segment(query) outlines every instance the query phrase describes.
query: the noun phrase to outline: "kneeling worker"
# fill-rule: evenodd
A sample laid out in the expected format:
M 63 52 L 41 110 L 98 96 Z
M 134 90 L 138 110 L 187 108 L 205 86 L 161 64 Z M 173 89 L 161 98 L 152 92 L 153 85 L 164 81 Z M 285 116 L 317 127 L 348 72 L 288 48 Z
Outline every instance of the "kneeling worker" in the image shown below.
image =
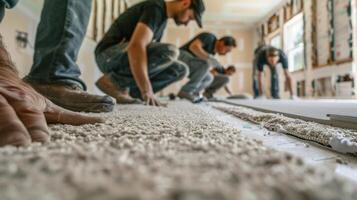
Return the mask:
M 211 73 L 214 77 L 214 79 L 211 85 L 207 88 L 206 89 L 203 95 L 208 99 L 210 99 L 214 98 L 214 94 L 220 89 L 221 89 L 223 86 L 225 90 L 231 97 L 232 93 L 230 89 L 227 84 L 229 83 L 230 79 L 230 77 L 236 73 L 236 69 L 235 66 L 230 66 L 227 68 L 220 66 L 221 67 L 217 67 L 212 70 L 211 69 Z
M 189 82 L 183 86 L 178 95 L 181 99 L 186 99 L 194 103 L 199 102 L 200 100 L 200 92 L 211 84 L 213 80 L 213 77 L 210 72 L 211 67 L 221 66 L 218 62 L 214 57 L 215 53 L 223 56 L 227 54 L 232 51 L 232 49 L 236 47 L 236 40 L 232 37 L 229 36 L 218 39 L 211 33 L 204 32 L 198 35 L 193 39 L 182 47 L 181 48 L 179 60 L 183 62 L 188 65 L 190 73 L 189 74 Z
M 281 50 L 271 46 L 263 46 L 256 52 L 255 56 L 253 72 L 253 86 L 254 94 L 255 98 L 261 98 L 264 96 L 263 89 L 263 76 L 264 66 L 269 66 L 271 73 L 271 95 L 273 99 L 280 99 L 279 90 L 279 77 L 277 69 L 277 64 L 281 64 L 284 70 L 284 74 L 286 79 L 285 85 L 288 89 L 290 93 L 290 97 L 294 99 L 294 95 L 292 87 L 292 79 L 290 73 L 288 69 L 288 59 L 285 53 Z
M 195 19 L 200 27 L 202 27 L 201 17 L 205 9 L 204 4 L 202 0 L 175 0 L 171 1 L 157 0 L 151 0 L 139 3 L 125 11 L 113 24 L 102 40 L 98 45 L 95 52 L 97 63 L 100 69 L 105 74 L 96 83 L 99 89 L 108 95 L 114 97 L 118 103 L 133 103 L 137 102 L 132 98 L 140 98 L 150 105 L 158 106 L 162 105 L 155 95 L 158 92 L 173 83 L 184 78 L 187 74 L 187 66 L 177 61 L 179 52 L 175 45 L 160 43 L 163 33 L 166 28 L 168 19 L 173 19 L 177 25 L 187 25 L 189 21 Z

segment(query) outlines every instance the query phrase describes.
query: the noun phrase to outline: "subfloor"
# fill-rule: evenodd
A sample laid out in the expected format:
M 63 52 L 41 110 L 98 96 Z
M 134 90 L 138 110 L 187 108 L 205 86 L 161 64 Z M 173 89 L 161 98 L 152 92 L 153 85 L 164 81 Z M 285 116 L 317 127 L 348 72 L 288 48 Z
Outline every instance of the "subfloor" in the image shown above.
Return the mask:
M 2 200 L 12 199 L 57 200 L 126 199 L 171 200 L 197 200 L 272 199 L 276 200 L 283 199 L 321 199 L 326 200 L 331 199 L 357 199 L 357 185 L 353 176 L 344 177 L 345 173 L 339 173 L 340 169 L 355 172 L 355 158 L 332 152 L 317 146 L 309 146 L 303 141 L 287 136 L 275 137 L 275 132 L 269 136 L 264 130 L 257 126 L 222 113 L 206 105 L 195 106 L 186 102 L 171 102 L 168 108 L 156 108 L 141 106 L 119 106 L 114 113 L 102 115 L 107 118 L 106 124 L 87 125 L 79 127 L 64 125 L 51 126 L 52 143 L 43 146 L 39 145 L 19 149 L 8 147 L 0 149 L 0 195 Z

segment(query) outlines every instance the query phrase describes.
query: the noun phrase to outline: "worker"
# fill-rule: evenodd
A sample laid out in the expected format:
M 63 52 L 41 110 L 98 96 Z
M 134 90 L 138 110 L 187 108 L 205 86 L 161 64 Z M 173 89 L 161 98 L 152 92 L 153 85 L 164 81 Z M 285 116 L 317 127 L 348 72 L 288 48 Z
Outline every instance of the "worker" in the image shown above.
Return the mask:
M 0 36 L 0 117 L 0 146 L 10 145 L 17 146 L 24 146 L 28 145 L 32 142 L 45 143 L 50 140 L 47 123 L 65 123 L 75 125 L 79 125 L 89 123 L 93 123 L 102 122 L 103 120 L 99 118 L 85 116 L 63 109 L 55 105 L 50 101 L 38 93 L 21 79 L 4 46 L 1 35 Z M 5 15 L 5 8 L 12 8 L 17 4 L 18 0 L 0 0 L 0 23 Z
M 255 57 L 253 67 L 253 85 L 254 95 L 256 99 L 265 98 L 263 87 L 263 75 L 264 67 L 267 66 L 269 67 L 271 74 L 271 97 L 274 99 L 280 99 L 279 88 L 279 77 L 277 69 L 278 64 L 281 64 L 284 70 L 284 74 L 286 79 L 285 85 L 288 89 L 290 93 L 290 98 L 295 98 L 292 87 L 292 79 L 288 67 L 288 59 L 285 53 L 281 50 L 271 46 L 263 46 L 258 48 L 255 53 Z
M 185 63 L 189 68 L 189 81 L 183 86 L 178 95 L 181 99 L 186 99 L 194 103 L 199 103 L 202 99 L 200 96 L 201 91 L 203 90 L 211 84 L 213 80 L 213 77 L 210 73 L 210 67 L 216 67 L 221 65 L 214 57 L 214 55 L 218 54 L 223 57 L 233 50 L 232 49 L 236 47 L 236 41 L 233 37 L 229 36 L 223 37 L 219 39 L 212 33 L 205 32 L 198 35 L 186 44 L 181 47 L 179 60 Z
M 81 72 L 76 62 L 80 48 L 86 33 L 86 29 L 88 24 L 91 11 L 92 0 L 45 0 L 40 22 L 37 31 L 35 43 L 35 48 L 33 65 L 29 74 L 24 80 L 32 85 L 37 91 L 48 98 L 56 104 L 63 107 L 74 111 L 93 112 L 109 112 L 113 110 L 115 102 L 111 97 L 107 96 L 93 95 L 86 92 L 86 84 L 80 78 Z
M 206 88 L 204 94 L 203 94 L 207 99 L 211 99 L 214 98 L 214 94 L 220 89 L 221 89 L 223 86 L 225 90 L 231 97 L 232 95 L 232 94 L 231 90 L 228 85 L 229 81 L 230 81 L 230 77 L 236 73 L 236 69 L 235 66 L 231 65 L 230 67 L 224 68 L 223 66 L 215 67 L 215 68 L 211 70 L 211 74 L 212 74 L 214 78 L 213 81 L 210 86 Z
M 187 66 L 177 61 L 179 55 L 179 51 L 174 45 L 161 43 L 160 42 L 167 24 L 168 19 L 173 19 L 176 25 L 187 25 L 189 21 L 195 19 L 200 27 L 202 27 L 202 15 L 205 9 L 204 4 L 202 0 L 176 0 L 172 1 L 156 0 L 151 0 L 139 3 L 126 11 L 116 20 L 100 42 L 95 50 L 96 60 L 100 69 L 104 74 L 96 83 L 98 87 L 105 93 L 115 98 L 121 103 L 123 99 L 138 98 L 143 100 L 146 105 L 160 106 L 164 105 L 157 98 L 155 94 L 171 84 L 184 78 L 187 74 Z

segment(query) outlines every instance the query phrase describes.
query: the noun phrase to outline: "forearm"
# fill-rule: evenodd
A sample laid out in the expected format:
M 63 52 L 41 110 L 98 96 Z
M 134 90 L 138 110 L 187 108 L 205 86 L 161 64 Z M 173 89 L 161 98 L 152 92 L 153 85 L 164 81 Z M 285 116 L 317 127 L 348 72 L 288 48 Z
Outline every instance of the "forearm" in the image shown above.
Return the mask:
M 152 87 L 149 79 L 148 72 L 148 64 L 146 48 L 141 46 L 131 46 L 128 50 L 129 61 L 131 70 L 134 78 L 142 94 L 143 93 L 150 92 L 152 91 Z
M 258 87 L 259 95 L 263 95 L 263 82 L 262 84 L 263 80 L 262 82 L 262 77 L 261 73 L 258 77 Z
M 210 57 L 210 55 L 206 52 L 205 51 L 202 47 L 194 47 L 190 49 L 193 54 L 197 56 L 197 57 L 202 59 L 204 60 L 208 60 Z
M 291 96 L 295 95 L 294 94 L 292 85 L 292 81 L 291 77 L 287 77 L 287 81 L 286 79 L 287 83 L 287 85 Z
M 226 92 L 230 95 L 232 95 L 232 93 L 229 87 L 227 86 L 224 87 Z

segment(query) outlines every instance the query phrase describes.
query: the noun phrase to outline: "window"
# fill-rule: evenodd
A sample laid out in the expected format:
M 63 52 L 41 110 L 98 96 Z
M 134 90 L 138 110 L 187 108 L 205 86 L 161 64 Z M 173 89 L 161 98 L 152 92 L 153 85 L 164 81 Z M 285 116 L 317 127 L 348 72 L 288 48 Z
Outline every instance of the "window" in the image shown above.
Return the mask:
M 301 13 L 296 16 L 286 23 L 284 27 L 284 48 L 289 60 L 289 71 L 292 72 L 301 70 L 305 68 L 304 44 L 304 22 L 303 13 Z
M 281 37 L 280 33 L 276 35 L 271 39 L 270 44 L 270 45 L 279 49 L 283 48 L 282 47 L 281 41 Z

